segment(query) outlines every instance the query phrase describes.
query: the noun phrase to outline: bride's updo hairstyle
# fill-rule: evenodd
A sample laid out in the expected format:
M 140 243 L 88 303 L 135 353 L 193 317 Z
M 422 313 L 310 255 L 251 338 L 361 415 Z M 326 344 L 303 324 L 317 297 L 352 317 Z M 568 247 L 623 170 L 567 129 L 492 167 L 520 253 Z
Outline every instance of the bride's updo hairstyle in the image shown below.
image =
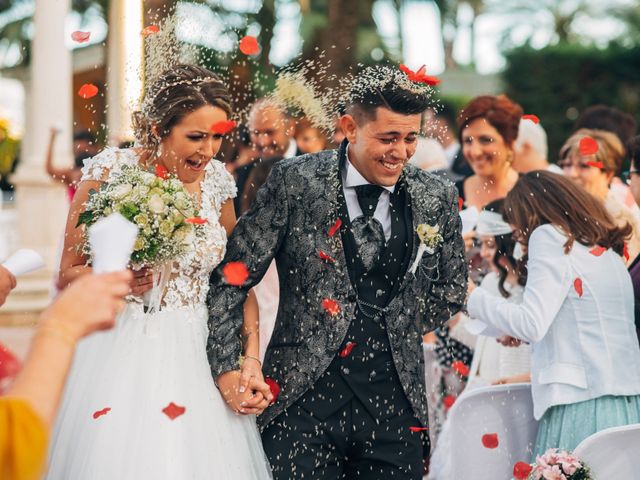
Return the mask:
M 170 133 L 171 129 L 187 115 L 200 108 L 208 105 L 220 108 L 229 116 L 231 115 L 231 95 L 219 76 L 205 68 L 195 65 L 182 64 L 175 66 L 161 74 L 148 89 L 141 110 L 133 113 L 133 126 L 137 140 L 141 143 L 143 147 L 155 153 L 158 149 L 161 141 Z M 156 133 L 153 132 L 152 126 L 156 126 Z
M 504 203 L 504 219 L 515 228 L 515 233 L 523 243 L 528 244 L 529 237 L 538 226 L 551 224 L 560 229 L 568 238 L 564 246 L 565 253 L 569 252 L 576 241 L 586 246 L 598 245 L 613 250 L 622 256 L 625 243 L 631 234 L 632 228 L 628 223 L 623 227 L 618 227 L 601 202 L 567 177 L 551 172 L 538 170 L 530 172 L 520 177 L 513 189 L 507 194 Z

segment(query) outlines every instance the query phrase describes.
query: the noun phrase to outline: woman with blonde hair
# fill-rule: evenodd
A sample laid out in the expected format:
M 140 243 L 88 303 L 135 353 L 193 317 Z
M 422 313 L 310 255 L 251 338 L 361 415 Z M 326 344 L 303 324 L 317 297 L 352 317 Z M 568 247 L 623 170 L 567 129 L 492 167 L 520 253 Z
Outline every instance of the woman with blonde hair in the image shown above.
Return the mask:
M 564 175 L 568 177 L 602 202 L 608 212 L 619 227 L 628 224 L 632 226 L 632 236 L 628 239 L 626 261 L 628 265 L 640 252 L 640 221 L 632 209 L 621 202 L 612 188 L 612 182 L 615 176 L 620 173 L 625 153 L 624 147 L 619 139 L 615 134 L 602 130 L 580 129 L 573 134 L 564 144 L 560 151 L 560 158 L 558 165 L 562 168 Z M 584 147 L 591 143 L 593 153 L 586 151 Z

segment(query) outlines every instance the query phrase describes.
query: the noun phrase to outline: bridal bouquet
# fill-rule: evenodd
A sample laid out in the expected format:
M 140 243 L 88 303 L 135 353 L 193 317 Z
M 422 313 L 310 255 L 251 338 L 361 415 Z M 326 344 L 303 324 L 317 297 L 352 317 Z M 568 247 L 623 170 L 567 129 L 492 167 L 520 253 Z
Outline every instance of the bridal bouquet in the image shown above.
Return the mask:
M 592 480 L 588 467 L 583 464 L 576 456 L 569 452 L 551 448 L 545 452 L 542 456 L 537 456 L 535 464 L 532 465 L 522 464 L 528 468 L 514 468 L 514 472 L 515 478 L 525 480 Z
M 138 227 L 139 231 L 131 258 L 134 268 L 149 267 L 153 269 L 179 259 L 193 248 L 195 237 L 199 235 L 206 220 L 199 218 L 193 198 L 177 178 L 169 176 L 163 166 L 153 171 L 147 171 L 137 166 L 123 166 L 120 174 L 111 181 L 103 184 L 99 191 L 91 190 L 85 206 L 85 211 L 80 214 L 77 226 L 83 225 L 90 226 L 100 219 L 115 212 L 119 213 Z M 83 252 L 90 256 L 89 243 L 85 240 Z

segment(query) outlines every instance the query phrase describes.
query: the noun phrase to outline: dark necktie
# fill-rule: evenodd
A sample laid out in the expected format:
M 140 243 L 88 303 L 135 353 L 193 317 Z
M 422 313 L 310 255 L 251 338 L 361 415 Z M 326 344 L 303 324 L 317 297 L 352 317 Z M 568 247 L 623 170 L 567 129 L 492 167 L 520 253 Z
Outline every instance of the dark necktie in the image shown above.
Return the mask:
M 359 204 L 364 214 L 354 219 L 352 223 L 352 229 L 358 252 L 366 271 L 370 270 L 380 258 L 385 248 L 385 240 L 383 227 L 379 221 L 373 217 L 381 194 L 385 190 L 377 185 L 368 184 L 356 186 L 355 188 Z

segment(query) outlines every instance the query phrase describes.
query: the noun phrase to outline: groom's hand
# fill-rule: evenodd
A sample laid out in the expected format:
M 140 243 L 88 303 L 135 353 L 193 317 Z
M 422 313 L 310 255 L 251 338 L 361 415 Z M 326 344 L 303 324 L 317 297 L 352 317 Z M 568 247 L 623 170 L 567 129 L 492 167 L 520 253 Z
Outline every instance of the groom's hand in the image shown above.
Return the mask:
M 269 404 L 273 397 L 267 384 L 254 378 L 250 380 L 248 388 L 244 393 L 239 393 L 240 375 L 240 370 L 233 370 L 220 375 L 217 379 L 217 385 L 224 399 L 232 410 L 237 413 L 247 415 L 252 414 L 259 415 Z M 265 397 L 265 392 L 269 397 Z

